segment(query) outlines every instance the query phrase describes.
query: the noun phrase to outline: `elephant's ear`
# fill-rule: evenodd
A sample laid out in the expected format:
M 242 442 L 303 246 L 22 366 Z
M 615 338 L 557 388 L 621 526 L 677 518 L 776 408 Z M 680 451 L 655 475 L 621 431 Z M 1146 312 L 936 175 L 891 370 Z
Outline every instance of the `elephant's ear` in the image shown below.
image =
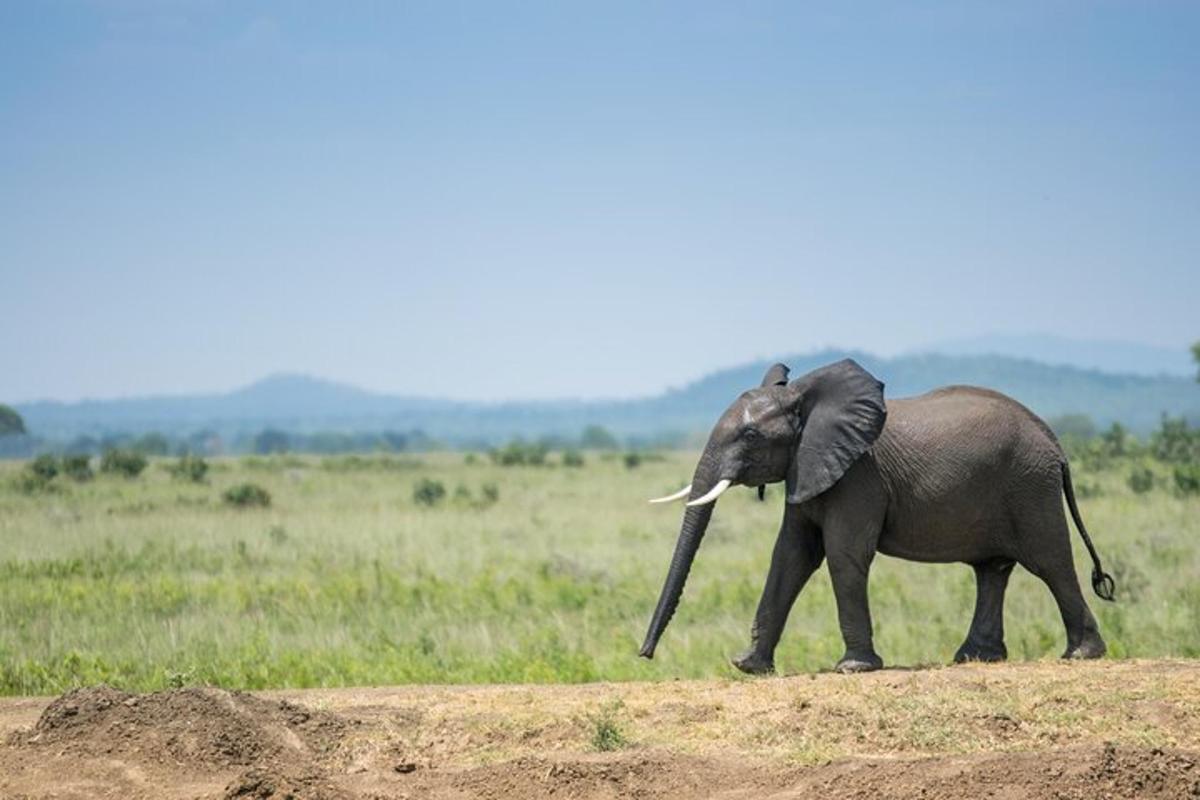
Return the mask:
M 824 492 L 836 483 L 855 461 L 872 446 L 884 426 L 886 410 L 883 394 L 884 385 L 853 360 L 846 359 L 808 374 L 789 385 L 789 391 L 794 393 L 802 428 L 787 478 L 787 503 L 801 503 Z
M 775 363 L 767 370 L 761 383 L 761 387 L 778 386 L 786 385 L 790 371 L 789 367 L 781 363 Z

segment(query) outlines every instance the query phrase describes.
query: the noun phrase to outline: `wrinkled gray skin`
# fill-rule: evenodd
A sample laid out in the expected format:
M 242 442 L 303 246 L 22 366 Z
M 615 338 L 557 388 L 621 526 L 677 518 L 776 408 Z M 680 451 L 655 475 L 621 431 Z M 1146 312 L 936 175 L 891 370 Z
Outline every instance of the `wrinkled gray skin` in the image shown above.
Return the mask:
M 1058 605 L 1067 631 L 1067 658 L 1097 658 L 1107 650 L 1078 584 L 1061 496 L 1063 492 L 1094 562 L 1093 589 L 1104 599 L 1112 600 L 1113 582 L 1104 572 L 1076 508 L 1065 454 L 1046 424 L 1018 402 L 991 390 L 953 385 L 917 397 L 883 401 L 883 385 L 850 359 L 787 382 L 788 368 L 780 363 L 769 369 L 762 386 L 743 393 L 718 420 L 696 467 L 689 499 L 701 498 L 722 478 L 748 487 L 786 481 L 786 508 L 752 630 L 750 648 L 732 662 L 745 673 L 773 672 L 773 655 L 793 603 L 813 571 L 828 563 L 846 652 L 835 668 L 842 673 L 880 669 L 883 662 L 874 650 L 867 590 L 868 571 L 876 552 L 922 562 L 964 562 L 974 567 L 978 586 L 975 614 L 955 662 L 1004 660 L 1003 597 L 1011 571 L 1017 562 L 1046 583 Z M 640 655 L 650 658 L 675 609 L 715 503 L 686 509 L 672 563 Z

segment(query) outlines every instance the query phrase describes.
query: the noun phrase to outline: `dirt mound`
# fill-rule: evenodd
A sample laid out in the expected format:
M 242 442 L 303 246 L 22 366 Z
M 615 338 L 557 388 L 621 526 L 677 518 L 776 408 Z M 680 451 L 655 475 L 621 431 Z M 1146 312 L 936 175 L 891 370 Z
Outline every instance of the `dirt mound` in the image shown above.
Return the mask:
M 340 797 L 328 781 L 326 766 L 352 723 L 333 713 L 312 710 L 286 701 L 271 701 L 243 693 L 211 688 L 190 688 L 137 695 L 106 686 L 73 690 L 57 698 L 47 707 L 31 730 L 13 733 L 9 744 L 22 749 L 52 749 L 58 757 L 118 759 L 141 768 L 149 766 L 203 774 L 243 768 L 224 793 L 229 798 L 305 797 Z
M 794 787 L 800 795 L 810 793 L 861 800 L 882 797 L 919 797 L 925 800 L 957 800 L 966 794 L 979 798 L 1006 798 L 1070 800 L 1091 800 L 1095 798 L 1200 798 L 1200 754 L 1188 751 L 1118 747 L 1109 744 L 1099 748 L 1069 748 L 1037 752 L 1010 753 L 897 761 L 850 760 L 816 769 Z
M 335 749 L 349 723 L 336 715 L 312 710 L 284 701 L 269 701 L 241 692 L 209 688 L 190 688 L 138 695 L 102 686 L 70 691 L 50 703 L 32 730 L 14 735 L 15 745 L 54 745 L 57 750 L 86 755 L 137 755 L 140 759 L 172 760 L 178 763 L 206 767 L 248 766 L 265 758 L 293 754 L 317 759 Z

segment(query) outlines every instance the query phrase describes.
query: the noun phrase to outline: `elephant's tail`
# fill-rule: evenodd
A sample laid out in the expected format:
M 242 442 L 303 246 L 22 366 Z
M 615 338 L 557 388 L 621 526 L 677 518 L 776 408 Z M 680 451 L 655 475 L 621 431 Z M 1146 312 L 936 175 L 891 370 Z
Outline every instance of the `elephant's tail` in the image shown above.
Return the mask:
M 1075 524 L 1093 561 L 1092 585 L 1095 592 L 1101 599 L 1108 601 L 1114 601 L 1115 582 L 1111 576 L 1103 571 L 1100 559 L 1083 522 L 1075 497 L 1068 464 L 1064 459 L 1062 466 L 1063 487 L 1069 509 Z

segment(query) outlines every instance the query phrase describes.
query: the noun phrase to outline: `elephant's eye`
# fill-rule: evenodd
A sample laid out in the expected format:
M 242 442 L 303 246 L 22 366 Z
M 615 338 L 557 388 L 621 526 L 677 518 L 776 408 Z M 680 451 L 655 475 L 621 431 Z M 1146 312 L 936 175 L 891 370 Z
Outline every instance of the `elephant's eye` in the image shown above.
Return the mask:
M 744 439 L 754 441 L 762 438 L 762 433 L 755 428 L 745 428 L 742 432 L 742 436 Z

